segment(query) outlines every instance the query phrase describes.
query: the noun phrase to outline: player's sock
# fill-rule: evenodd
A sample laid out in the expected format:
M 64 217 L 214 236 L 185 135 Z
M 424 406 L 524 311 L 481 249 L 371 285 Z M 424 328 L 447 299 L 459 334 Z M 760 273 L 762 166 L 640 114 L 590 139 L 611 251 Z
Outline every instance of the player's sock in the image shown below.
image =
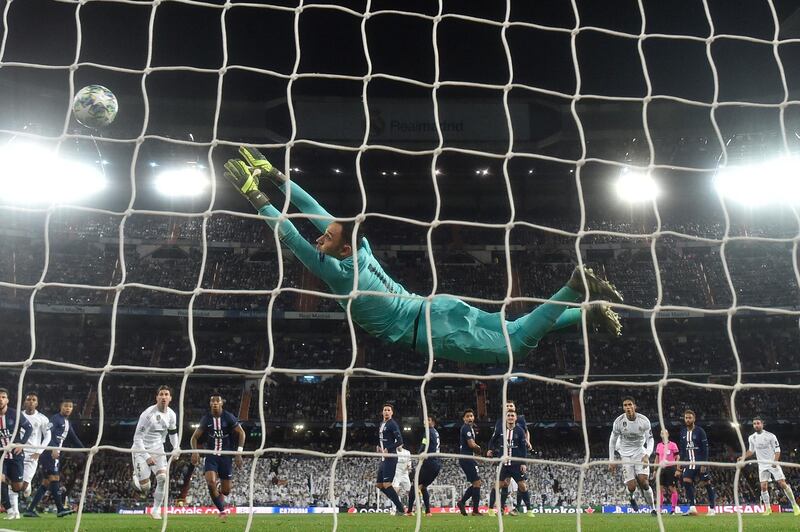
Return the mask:
M 516 497 L 516 507 L 517 509 L 521 508 L 523 500 L 522 492 L 518 489 L 517 488 Z
M 472 487 L 472 509 L 473 513 L 479 513 L 480 494 L 480 490 L 481 491 L 480 487 Z
M 690 506 L 695 506 L 695 488 L 694 483 L 686 482 L 688 483 L 684 483 L 685 491 L 686 492 L 687 504 Z
M 30 502 L 28 506 L 28 511 L 34 511 L 46 493 L 48 488 L 44 485 L 40 484 L 33 498 Z
M 224 499 L 222 495 L 221 494 L 211 498 L 214 505 L 218 510 L 220 513 L 224 512 Z
M 430 495 L 427 489 L 423 489 L 422 492 L 423 502 L 425 507 L 425 511 L 426 513 L 430 513 L 431 512 L 430 505 Z
M 500 495 L 500 508 L 501 514 L 505 509 L 505 507 L 508 495 L 508 489 L 509 488 L 505 487 L 500 489 Z
M 629 491 L 628 496 L 629 494 L 629 502 L 631 507 L 634 511 L 638 511 L 638 503 L 636 502 L 635 495 L 635 491 Z
M 508 325 L 508 330 L 512 345 L 516 351 L 522 349 L 533 349 L 538 343 L 555 325 L 558 319 L 569 307 L 557 302 L 576 302 L 582 299 L 581 294 L 574 290 L 565 286 L 549 299 L 549 302 L 541 305 L 528 314 L 519 318 Z
M 671 503 L 673 511 L 675 511 L 678 507 L 679 500 L 679 496 L 677 491 L 676 491 L 672 493 L 671 494 Z
M 770 496 L 768 491 L 761 491 L 761 499 L 765 507 L 770 507 Z
M 19 494 L 13 490 L 9 490 L 9 494 L 10 506 L 7 510 L 7 512 L 9 508 L 13 513 L 19 513 L 18 503 L 19 499 Z
M 663 488 L 659 490 L 659 506 L 662 507 L 664 506 L 665 495 L 664 492 Z
M 10 508 L 9 491 L 9 486 L 5 483 L 0 484 L 0 503 L 2 503 L 3 507 L 7 509 Z
M 395 487 L 390 486 L 381 490 L 394 504 L 396 508 L 399 513 L 404 513 L 403 503 L 401 502 L 397 493 L 394 488 Z
M 413 488 L 409 490 L 408 495 L 408 511 L 413 512 L 415 511 L 414 506 L 415 506 L 416 498 L 416 489 L 412 487 Z
M 787 480 L 786 485 L 784 491 L 792 507 L 798 506 L 797 505 L 797 504 L 793 491 Z
M 156 488 L 154 494 L 154 506 L 160 510 L 164 503 L 165 488 L 166 480 L 166 475 L 161 474 L 156 476 Z
M 496 498 L 496 494 L 497 490 L 495 489 L 491 489 L 490 492 L 489 504 L 489 508 L 495 508 Z
M 60 481 L 51 481 L 49 486 L 49 490 L 54 503 L 56 506 L 58 512 L 62 512 L 64 509 L 60 489 Z
M 530 511 L 531 507 L 530 492 L 526 490 L 525 492 L 522 492 L 521 497 L 522 501 L 525 505 L 526 509 Z
M 648 485 L 646 490 L 642 490 L 642 491 L 646 504 L 652 508 L 654 507 L 654 495 L 651 487 Z
M 472 486 L 469 486 L 465 491 L 460 500 L 460 505 L 465 505 L 466 503 L 472 495 Z
M 716 507 L 716 493 L 714 488 L 711 484 L 707 484 L 707 490 L 709 501 L 710 508 L 713 509 Z

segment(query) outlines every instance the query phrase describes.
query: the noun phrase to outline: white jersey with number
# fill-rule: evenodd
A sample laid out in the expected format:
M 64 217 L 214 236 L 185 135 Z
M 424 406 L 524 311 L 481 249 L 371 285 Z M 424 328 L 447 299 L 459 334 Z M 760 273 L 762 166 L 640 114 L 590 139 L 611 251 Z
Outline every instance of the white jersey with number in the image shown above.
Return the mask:
M 29 456 L 33 454 L 42 454 L 43 448 L 49 444 L 51 437 L 49 420 L 43 413 L 36 411 L 30 415 L 23 411 L 23 414 L 32 426 L 31 434 L 27 442 L 29 446 L 24 448 L 25 455 Z
M 133 441 L 133 447 L 139 449 L 144 449 L 150 451 L 164 451 L 163 445 L 170 431 L 177 431 L 177 417 L 174 411 L 168 406 L 164 412 L 159 410 L 157 404 L 152 406 L 143 411 L 139 418 Z
M 780 447 L 776 436 L 773 433 L 763 430 L 760 434 L 756 432 L 750 435 L 748 440 L 749 444 L 748 450 L 754 452 L 760 468 L 769 467 L 774 459 L 774 454 L 780 452 Z
M 632 420 L 628 419 L 627 414 L 622 414 L 614 421 L 611 436 L 609 442 L 609 454 L 610 460 L 614 460 L 614 454 L 615 450 L 619 453 L 621 457 L 638 457 L 652 454 L 654 446 L 651 423 L 647 417 L 636 412 L 636 417 Z

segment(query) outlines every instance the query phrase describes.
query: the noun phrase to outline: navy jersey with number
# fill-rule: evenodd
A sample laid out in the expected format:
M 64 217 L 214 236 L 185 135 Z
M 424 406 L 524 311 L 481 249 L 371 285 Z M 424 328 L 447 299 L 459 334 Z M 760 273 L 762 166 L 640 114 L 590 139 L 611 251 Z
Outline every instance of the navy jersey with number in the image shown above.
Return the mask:
M 17 426 L 17 412 L 13 409 L 7 408 L 6 413 L 0 416 L 0 445 L 5 446 L 10 444 L 14 431 Z M 25 416 L 21 415 L 19 421 L 19 429 L 13 441 L 13 443 L 27 443 L 32 431 L 32 426 Z M 6 458 L 12 458 L 12 453 L 6 453 Z
M 470 455 L 474 454 L 473 450 L 469 445 L 469 440 L 476 440 L 476 430 L 474 426 L 466 423 L 462 425 L 460 433 L 460 454 Z
M 50 446 L 63 447 L 68 446 L 70 443 L 72 447 L 81 448 L 85 447 L 75 432 L 73 424 L 69 420 L 59 413 L 57 413 L 50 418 L 51 423 L 51 437 Z
M 232 413 L 223 410 L 219 417 L 212 416 L 210 413 L 203 416 L 200 422 L 200 427 L 203 431 L 206 437 L 205 442 L 205 448 L 209 450 L 220 451 L 232 451 L 237 449 L 232 436 L 234 431 L 240 424 L 239 420 Z
M 427 429 L 429 432 L 429 439 L 427 435 L 423 438 L 422 442 L 423 450 L 429 453 L 440 453 L 440 439 L 438 431 L 432 427 Z M 440 458 L 436 457 L 432 457 L 427 459 L 434 463 L 438 463 Z
M 389 453 L 396 453 L 399 446 L 403 445 L 403 441 L 399 426 L 394 419 L 390 419 L 387 421 L 382 421 L 379 428 L 379 435 L 378 433 L 380 447 Z
M 680 452 L 680 456 L 681 460 L 691 462 L 708 460 L 708 441 L 707 436 L 703 428 L 695 425 L 693 429 L 688 429 L 685 425 L 681 429 L 680 436 L 678 444 Z

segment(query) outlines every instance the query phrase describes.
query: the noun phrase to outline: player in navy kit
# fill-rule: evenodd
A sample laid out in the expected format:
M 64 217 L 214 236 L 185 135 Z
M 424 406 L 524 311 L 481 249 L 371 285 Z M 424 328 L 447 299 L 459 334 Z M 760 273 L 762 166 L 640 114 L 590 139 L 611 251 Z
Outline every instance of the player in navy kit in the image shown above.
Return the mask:
M 466 505 L 467 500 L 472 499 L 472 514 L 477 516 L 484 515 L 479 512 L 480 492 L 482 483 L 477 463 L 474 459 L 463 458 L 459 460 L 459 464 L 467 479 L 470 484 L 457 504 L 462 515 L 467 516 Z M 481 455 L 481 447 L 475 442 L 477 434 L 474 424 L 474 411 L 471 409 L 466 409 L 462 415 L 463 424 L 460 431 L 460 446 L 459 451 L 461 455 Z
M 243 464 L 241 456 L 245 440 L 245 433 L 235 415 L 223 409 L 224 400 L 219 393 L 213 393 L 209 398 L 210 413 L 203 416 L 198 427 L 194 432 L 191 438 L 191 449 L 198 449 L 199 439 L 205 435 L 205 448 L 213 452 L 205 455 L 204 474 L 212 501 L 220 513 L 221 518 L 225 518 L 225 497 L 230 494 L 232 487 L 232 464 L 235 460 L 237 468 Z M 198 465 L 200 460 L 199 453 L 193 451 L 191 459 L 193 465 Z M 235 458 L 230 454 L 222 454 L 222 451 L 233 451 L 237 451 Z M 238 443 L 235 448 L 232 439 L 234 433 L 238 437 Z M 216 486 L 219 480 L 219 488 Z
M 517 413 L 514 400 L 507 400 L 505 404 L 505 413 L 514 412 L 516 415 L 516 424 L 522 428 L 526 436 L 526 447 L 528 451 L 532 451 L 531 438 L 524 415 Z M 487 457 L 492 457 L 495 452 L 502 453 L 503 451 L 502 446 L 496 448 L 490 444 L 491 442 L 502 443 L 502 439 L 504 431 L 505 420 L 501 417 L 496 422 L 487 452 Z M 521 509 L 523 502 L 523 492 L 517 489 L 517 509 Z M 490 509 L 495 508 L 496 494 L 496 490 L 492 489 L 490 493 Z
M 54 449 L 50 451 L 44 450 L 39 460 L 42 482 L 23 516 L 28 517 L 40 517 L 36 511 L 36 507 L 49 489 L 52 498 L 57 508 L 57 516 L 62 517 L 72 514 L 74 510 L 64 509 L 60 489 L 60 449 Z M 50 418 L 51 426 L 51 437 L 50 446 L 61 448 L 70 443 L 72 447 L 81 448 L 85 447 L 75 432 L 74 427 L 68 419 L 74 408 L 74 403 L 69 399 L 63 399 L 60 404 L 60 412 Z
M 707 436 L 703 428 L 696 425 L 696 416 L 693 411 L 687 409 L 684 413 L 684 425 L 681 429 L 680 436 L 678 443 L 681 461 L 690 462 L 683 469 L 676 472 L 676 476 L 682 476 L 687 502 L 690 507 L 690 513 L 695 509 L 695 494 L 697 488 L 705 485 L 709 501 L 708 515 L 715 515 L 715 508 L 716 496 L 707 467 L 695 465 L 695 461 L 707 461 L 709 457 Z
M 399 426 L 392 417 L 394 413 L 393 404 L 385 403 L 382 408 L 382 421 L 379 427 L 377 452 L 382 454 L 376 481 L 376 487 L 394 504 L 399 515 L 405 515 L 405 509 L 396 491 L 392 485 L 397 465 L 397 450 L 403 446 L 403 441 Z
M 8 390 L 0 387 L 0 445 L 4 447 L 13 443 L 26 444 L 31 434 L 33 428 L 27 418 L 8 406 L 9 404 Z M 10 486 L 13 491 L 19 493 L 23 488 L 24 458 L 23 447 L 17 447 L 12 450 L 6 451 L 3 457 L 2 472 L 2 505 L 9 511 L 11 504 L 8 490 Z
M 439 474 L 441 469 L 441 462 L 438 457 L 434 456 L 424 459 L 420 468 L 419 477 L 419 481 L 418 485 L 413 486 L 409 493 L 409 499 L 408 508 L 409 512 L 413 512 L 417 489 L 421 492 L 426 516 L 431 516 L 430 503 L 430 496 L 426 488 L 432 484 Z M 422 451 L 429 453 L 440 453 L 440 439 L 438 431 L 436 429 L 436 421 L 435 416 L 428 416 L 427 427 L 427 434 L 422 441 Z

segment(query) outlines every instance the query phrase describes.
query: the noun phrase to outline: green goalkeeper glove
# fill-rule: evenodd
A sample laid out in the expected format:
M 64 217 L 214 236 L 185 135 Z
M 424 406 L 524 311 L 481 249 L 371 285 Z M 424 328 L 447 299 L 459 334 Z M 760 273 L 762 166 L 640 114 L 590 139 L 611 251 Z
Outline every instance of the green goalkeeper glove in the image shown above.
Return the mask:
M 259 181 L 257 173 L 249 166 L 244 162 L 238 159 L 230 159 L 224 165 L 225 171 L 224 175 L 227 180 L 231 182 L 238 191 L 247 198 L 254 207 L 258 210 L 265 206 L 270 204 L 269 198 L 262 192 L 258 189 Z
M 255 170 L 254 175 L 268 178 L 271 182 L 277 186 L 283 185 L 286 181 L 286 176 L 274 167 L 258 149 L 252 147 L 240 146 L 239 152 L 244 162 Z

